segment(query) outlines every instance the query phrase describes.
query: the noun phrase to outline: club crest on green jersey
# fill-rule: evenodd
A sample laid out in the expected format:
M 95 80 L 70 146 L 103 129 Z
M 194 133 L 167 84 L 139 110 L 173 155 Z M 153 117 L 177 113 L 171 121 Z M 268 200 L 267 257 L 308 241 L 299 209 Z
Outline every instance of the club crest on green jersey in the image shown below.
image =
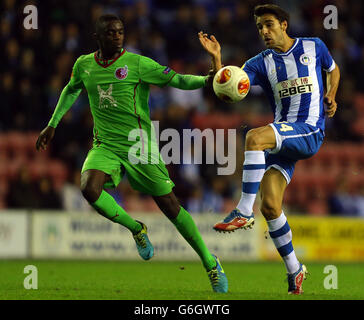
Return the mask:
M 126 78 L 128 74 L 128 66 L 126 65 L 123 67 L 117 68 L 115 71 L 115 77 L 120 80 L 122 80 Z
M 110 107 L 110 106 L 115 107 L 117 106 L 117 102 L 116 101 L 112 96 L 112 84 L 107 88 L 109 89 L 104 90 L 99 86 L 101 85 L 97 85 L 97 87 L 99 95 L 99 109 L 104 109 Z

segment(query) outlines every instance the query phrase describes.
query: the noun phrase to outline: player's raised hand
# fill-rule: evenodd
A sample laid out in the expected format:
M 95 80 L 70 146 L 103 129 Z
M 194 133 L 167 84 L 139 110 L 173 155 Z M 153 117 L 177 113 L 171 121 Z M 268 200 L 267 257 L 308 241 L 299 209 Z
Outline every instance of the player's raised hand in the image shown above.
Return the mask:
M 40 149 L 45 150 L 47 146 L 52 139 L 55 133 L 55 128 L 48 126 L 46 128 L 42 130 L 36 142 L 36 148 L 39 152 Z
M 219 43 L 216 38 L 212 35 L 211 35 L 209 39 L 208 34 L 207 34 L 200 31 L 198 34 L 199 39 L 201 44 L 206 51 L 212 56 L 214 57 L 222 55 L 221 54 L 221 48 Z
M 325 110 L 326 115 L 330 118 L 334 116 L 337 108 L 337 104 L 335 100 L 335 99 L 328 95 L 327 94 L 324 98 L 324 103 L 326 107 Z
M 221 47 L 219 43 L 216 38 L 212 35 L 211 35 L 209 39 L 208 34 L 207 34 L 200 31 L 198 35 L 200 42 L 204 49 L 208 52 L 212 59 L 212 68 L 213 73 L 216 73 L 221 67 L 222 69 L 221 54 Z

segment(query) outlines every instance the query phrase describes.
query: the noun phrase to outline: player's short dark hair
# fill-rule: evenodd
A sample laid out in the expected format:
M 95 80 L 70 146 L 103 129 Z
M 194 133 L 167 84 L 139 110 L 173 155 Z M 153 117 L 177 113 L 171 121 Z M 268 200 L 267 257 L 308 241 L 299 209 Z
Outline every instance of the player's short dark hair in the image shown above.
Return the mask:
M 281 24 L 283 21 L 287 21 L 287 27 L 289 24 L 289 15 L 287 12 L 277 5 L 271 4 L 266 4 L 262 5 L 257 5 L 254 9 L 254 17 L 256 21 L 258 16 L 259 17 L 265 14 L 271 14 L 275 16 L 279 21 Z
M 95 29 L 96 33 L 98 33 L 102 31 L 104 27 L 104 24 L 109 22 L 112 21 L 118 20 L 119 21 L 122 23 L 123 23 L 121 19 L 121 18 L 116 15 L 112 14 L 103 14 L 105 15 L 101 15 L 96 21 L 95 25 Z

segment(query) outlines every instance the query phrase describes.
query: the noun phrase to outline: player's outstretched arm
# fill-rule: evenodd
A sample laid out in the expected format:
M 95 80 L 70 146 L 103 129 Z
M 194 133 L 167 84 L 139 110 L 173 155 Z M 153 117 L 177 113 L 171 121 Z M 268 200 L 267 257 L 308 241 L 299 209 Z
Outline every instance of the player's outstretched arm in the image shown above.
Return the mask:
M 190 75 L 186 74 L 188 75 L 177 74 L 177 72 L 168 84 L 169 86 L 183 90 L 193 90 L 201 88 L 207 85 L 207 83 L 210 77 L 210 75 L 204 76 Z
M 337 90 L 339 85 L 340 75 L 340 71 L 338 66 L 336 65 L 334 69 L 331 72 L 327 72 L 327 92 L 324 99 L 324 102 L 326 106 L 326 110 L 325 111 L 328 117 L 332 117 L 334 116 L 337 109 L 336 96 Z
M 199 40 L 202 46 L 207 52 L 211 57 L 212 61 L 212 66 L 213 70 L 215 73 L 220 69 L 222 68 L 221 55 L 221 47 L 214 35 L 211 35 L 209 39 L 208 34 L 204 33 L 201 30 L 198 34 Z

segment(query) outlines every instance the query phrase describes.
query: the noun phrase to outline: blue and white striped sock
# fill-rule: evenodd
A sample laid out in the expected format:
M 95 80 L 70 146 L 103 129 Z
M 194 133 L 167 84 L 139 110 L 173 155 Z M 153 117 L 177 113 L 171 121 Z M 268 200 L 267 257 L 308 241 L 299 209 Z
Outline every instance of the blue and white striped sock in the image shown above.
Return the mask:
M 279 253 L 283 259 L 288 273 L 295 273 L 300 268 L 300 264 L 295 254 L 292 244 L 292 233 L 289 225 L 287 221 L 286 217 L 283 212 L 277 219 L 267 221 L 270 236 L 272 239 Z
M 242 189 L 242 195 L 237 207 L 244 215 L 250 216 L 253 211 L 253 207 L 257 192 L 258 192 L 260 183 L 262 179 L 265 172 L 265 160 L 264 151 L 245 151 L 245 158 L 243 166 Z

